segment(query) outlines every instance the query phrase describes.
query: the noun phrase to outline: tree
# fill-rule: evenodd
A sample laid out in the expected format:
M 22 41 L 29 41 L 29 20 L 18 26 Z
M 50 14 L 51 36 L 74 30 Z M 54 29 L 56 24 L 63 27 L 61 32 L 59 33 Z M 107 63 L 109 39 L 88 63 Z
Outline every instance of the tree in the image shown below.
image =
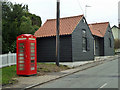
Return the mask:
M 33 14 L 29 13 L 28 5 L 18 4 L 12 4 L 11 2 L 7 1 L 3 2 L 2 3 L 2 53 L 8 53 L 9 51 L 14 52 L 16 52 L 16 38 L 17 36 L 25 33 L 28 34 L 34 34 L 35 31 L 40 27 L 42 22 L 40 17 L 35 15 L 36 14 Z
M 29 17 L 22 16 L 21 21 L 20 30 L 20 34 L 25 34 L 23 33 L 27 34 L 25 33 L 30 34 L 34 34 L 35 31 L 33 27 L 32 28 L 32 23 Z
M 40 17 L 34 14 L 32 14 L 28 12 L 26 15 L 26 17 L 31 17 L 29 18 L 33 21 L 32 22 L 33 27 L 35 25 L 41 27 L 42 22 Z
M 39 26 L 35 25 L 33 27 L 36 32 L 39 28 Z

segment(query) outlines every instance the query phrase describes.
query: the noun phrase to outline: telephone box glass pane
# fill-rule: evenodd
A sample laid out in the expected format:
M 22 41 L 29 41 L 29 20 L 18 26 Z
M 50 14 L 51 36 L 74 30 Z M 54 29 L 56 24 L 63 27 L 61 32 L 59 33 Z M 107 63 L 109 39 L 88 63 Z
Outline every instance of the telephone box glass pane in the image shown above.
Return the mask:
M 19 50 L 19 52 L 24 52 L 24 50 Z
M 24 66 L 24 64 L 19 64 L 19 66 Z
M 31 43 L 31 45 L 35 45 L 35 43 Z
M 35 56 L 35 54 L 33 53 L 31 53 L 31 56 Z
M 35 40 L 35 38 L 29 38 L 29 40 Z
M 24 43 L 20 43 L 19 45 L 24 45 Z
M 35 47 L 31 47 L 31 49 L 35 49 Z
M 22 49 L 25 47 L 22 46 L 18 48 Z
M 19 54 L 19 56 L 24 56 L 24 54 Z
M 35 67 L 31 67 L 31 70 L 35 70 Z
M 31 59 L 35 59 L 35 57 L 31 57 Z
M 31 63 L 34 63 L 34 60 L 31 60 Z
M 19 57 L 19 59 L 24 59 L 24 57 Z
M 19 61 L 19 63 L 24 63 L 24 61 Z
M 24 70 L 24 68 L 19 68 L 19 70 Z
M 31 50 L 31 52 L 35 52 L 35 50 Z

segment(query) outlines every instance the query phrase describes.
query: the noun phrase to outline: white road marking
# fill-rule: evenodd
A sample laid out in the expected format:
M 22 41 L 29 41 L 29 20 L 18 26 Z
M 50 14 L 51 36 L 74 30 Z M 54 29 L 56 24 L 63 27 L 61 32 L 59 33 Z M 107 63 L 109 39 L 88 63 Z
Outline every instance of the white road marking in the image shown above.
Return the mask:
M 101 88 L 105 87 L 107 84 L 106 82 L 105 84 L 100 87 Z

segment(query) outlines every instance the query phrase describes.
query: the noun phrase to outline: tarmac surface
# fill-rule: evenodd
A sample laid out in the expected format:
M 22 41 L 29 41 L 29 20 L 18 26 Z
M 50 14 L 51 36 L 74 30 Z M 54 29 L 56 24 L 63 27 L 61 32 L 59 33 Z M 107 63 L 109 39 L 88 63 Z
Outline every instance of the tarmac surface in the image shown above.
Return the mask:
M 96 90 L 103 88 L 118 88 L 118 59 L 115 59 L 115 60 L 107 62 L 104 63 L 94 67 L 78 72 L 62 78 L 60 79 L 55 80 L 42 85 L 40 85 L 33 88 L 96 88 Z

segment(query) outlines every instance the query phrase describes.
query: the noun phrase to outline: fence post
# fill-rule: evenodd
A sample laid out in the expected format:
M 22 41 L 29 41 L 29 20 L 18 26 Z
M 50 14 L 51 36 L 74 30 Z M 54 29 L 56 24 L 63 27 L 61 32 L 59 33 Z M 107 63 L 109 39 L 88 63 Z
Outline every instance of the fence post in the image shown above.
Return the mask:
M 11 66 L 11 52 L 9 50 L 8 57 L 8 65 Z

